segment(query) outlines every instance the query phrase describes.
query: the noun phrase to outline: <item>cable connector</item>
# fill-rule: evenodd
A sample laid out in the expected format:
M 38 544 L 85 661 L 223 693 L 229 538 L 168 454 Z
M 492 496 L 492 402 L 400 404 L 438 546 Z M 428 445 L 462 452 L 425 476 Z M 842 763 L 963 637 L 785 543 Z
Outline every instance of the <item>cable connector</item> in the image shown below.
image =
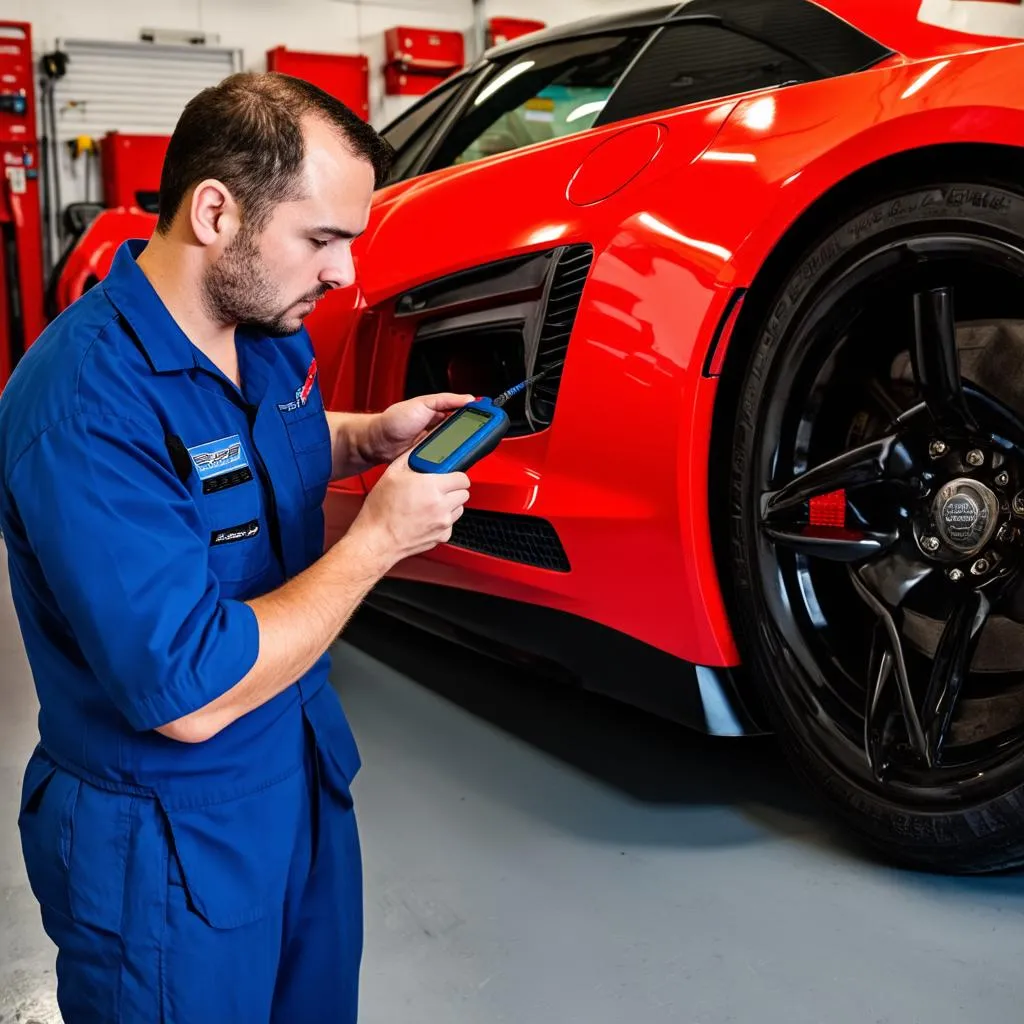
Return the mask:
M 502 393 L 494 399 L 492 404 L 497 407 L 501 407 L 511 399 L 533 383 L 550 373 L 555 367 L 551 366 L 540 372 L 534 375 Z

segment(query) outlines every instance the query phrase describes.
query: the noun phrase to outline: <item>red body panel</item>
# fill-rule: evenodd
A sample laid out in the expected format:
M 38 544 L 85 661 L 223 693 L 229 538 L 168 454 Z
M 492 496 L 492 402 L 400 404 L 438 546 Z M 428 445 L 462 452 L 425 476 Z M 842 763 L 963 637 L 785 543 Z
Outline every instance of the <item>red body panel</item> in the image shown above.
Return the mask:
M 267 69 L 300 78 L 317 86 L 347 105 L 364 119 L 369 119 L 369 61 L 366 56 L 297 51 L 280 46 L 266 52 Z
M 727 513 L 709 502 L 709 451 L 719 381 L 702 373 L 735 289 L 750 286 L 773 250 L 808 206 L 854 173 L 892 154 L 954 142 L 1023 145 L 1024 101 L 1019 87 L 1024 45 L 982 51 L 955 37 L 933 47 L 929 33 L 900 23 L 892 3 L 884 5 L 893 30 L 884 40 L 904 51 L 868 72 L 716 101 L 597 129 L 416 178 L 378 192 L 368 231 L 356 244 L 358 286 L 327 297 L 309 320 L 328 406 L 341 409 L 375 410 L 403 397 L 411 331 L 389 311 L 394 298 L 407 288 L 508 256 L 579 242 L 593 245 L 594 259 L 573 331 L 552 425 L 540 433 L 507 439 L 472 471 L 471 508 L 540 515 L 555 525 L 573 569 L 568 573 L 546 571 L 447 546 L 397 566 L 394 575 L 479 591 L 577 613 L 700 665 L 732 665 L 737 661 L 712 549 L 711 517 Z M 330 488 L 327 507 L 329 541 L 346 529 L 380 470 Z M 882 15 L 882 4 L 857 0 L 858 24 Z M 633 129 L 636 147 L 614 141 Z M 715 364 L 728 356 L 726 331 Z M 939 53 L 915 62 L 904 54 Z
M 629 181 L 603 201 L 582 208 L 568 201 L 566 190 L 584 159 L 627 127 L 621 124 L 431 175 L 378 200 L 367 241 L 358 249 L 362 298 L 342 314 L 338 295 L 324 303 L 309 326 L 322 351 L 350 339 L 358 307 L 380 306 L 409 286 L 506 255 L 582 240 L 594 244 L 595 257 L 566 361 L 553 425 L 543 433 L 509 440 L 473 470 L 472 508 L 540 515 L 554 524 L 574 569 L 568 575 L 538 570 L 447 546 L 396 567 L 394 575 L 471 589 L 575 612 L 698 664 L 731 665 L 738 660 L 712 554 L 708 456 L 718 381 L 701 375 L 712 338 L 735 288 L 750 285 L 771 250 L 808 205 L 852 173 L 892 153 L 955 141 L 1018 144 L 1024 137 L 1024 103 L 1017 87 L 1024 46 L 920 62 L 897 61 L 858 75 L 737 98 L 649 118 L 665 135 L 656 156 L 637 172 L 630 153 L 601 172 Z M 376 338 L 373 356 L 348 360 L 365 368 L 346 387 L 360 408 L 377 409 L 402 397 L 408 342 L 399 332 L 365 328 L 353 350 Z M 347 526 L 359 504 L 351 484 L 343 494 L 334 488 L 327 503 L 331 538 Z M 466 209 L 479 205 L 489 210 L 469 232 L 436 232 L 436 224 L 459 223 Z M 523 205 L 489 200 L 521 192 L 524 177 L 531 183 Z M 430 238 L 430 248 L 407 246 L 408 238 Z

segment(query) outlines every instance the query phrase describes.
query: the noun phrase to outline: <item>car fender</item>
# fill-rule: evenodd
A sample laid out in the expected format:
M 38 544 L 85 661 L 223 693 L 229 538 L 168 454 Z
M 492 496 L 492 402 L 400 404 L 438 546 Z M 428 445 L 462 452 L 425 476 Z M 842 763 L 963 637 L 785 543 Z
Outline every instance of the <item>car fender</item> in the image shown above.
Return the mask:
M 677 477 L 689 514 L 680 522 L 684 559 L 692 567 L 707 610 L 704 623 L 709 641 L 729 663 L 736 654 L 713 555 L 711 518 L 729 514 L 726 508 L 714 508 L 710 485 L 713 423 L 719 380 L 705 372 L 713 355 L 716 361 L 747 339 L 722 336 L 731 297 L 753 285 L 766 262 L 813 204 L 887 158 L 935 147 L 975 143 L 1020 147 L 1024 134 L 1024 110 L 1015 88 L 1024 47 L 1016 47 L 885 68 L 835 82 L 794 87 L 777 93 L 768 118 L 769 96 L 750 97 L 738 103 L 712 143 L 674 183 L 685 182 L 684 201 L 671 200 L 667 182 L 646 184 L 646 223 L 660 225 L 661 234 L 687 248 L 695 282 L 677 319 L 677 355 L 692 386 L 682 387 L 678 428 L 687 441 L 674 447 L 679 457 Z

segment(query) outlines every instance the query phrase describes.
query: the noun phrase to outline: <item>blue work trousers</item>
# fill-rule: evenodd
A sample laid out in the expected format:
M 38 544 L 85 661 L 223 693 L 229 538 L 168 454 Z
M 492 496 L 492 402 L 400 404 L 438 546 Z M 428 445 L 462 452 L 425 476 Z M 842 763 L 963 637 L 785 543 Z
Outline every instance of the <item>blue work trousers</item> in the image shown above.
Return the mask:
M 310 744 L 305 765 L 242 796 L 216 803 L 179 804 L 170 813 L 156 797 L 111 791 L 81 779 L 37 749 L 26 773 L 19 824 L 29 881 L 41 907 L 44 929 L 57 947 L 57 999 L 66 1024 L 350 1024 L 356 1022 L 363 929 L 361 858 L 353 805 L 322 782 L 316 748 Z

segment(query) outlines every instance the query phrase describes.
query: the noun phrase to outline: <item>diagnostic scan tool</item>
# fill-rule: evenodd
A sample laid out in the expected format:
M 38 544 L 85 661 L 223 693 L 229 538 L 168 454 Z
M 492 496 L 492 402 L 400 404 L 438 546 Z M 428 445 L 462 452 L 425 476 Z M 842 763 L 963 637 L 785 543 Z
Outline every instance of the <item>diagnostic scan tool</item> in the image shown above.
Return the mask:
M 434 473 L 463 472 L 495 449 L 509 428 L 510 419 L 502 407 L 515 395 L 550 372 L 548 368 L 509 389 L 494 399 L 483 397 L 465 405 L 442 423 L 414 448 L 409 457 L 409 465 L 416 471 Z

